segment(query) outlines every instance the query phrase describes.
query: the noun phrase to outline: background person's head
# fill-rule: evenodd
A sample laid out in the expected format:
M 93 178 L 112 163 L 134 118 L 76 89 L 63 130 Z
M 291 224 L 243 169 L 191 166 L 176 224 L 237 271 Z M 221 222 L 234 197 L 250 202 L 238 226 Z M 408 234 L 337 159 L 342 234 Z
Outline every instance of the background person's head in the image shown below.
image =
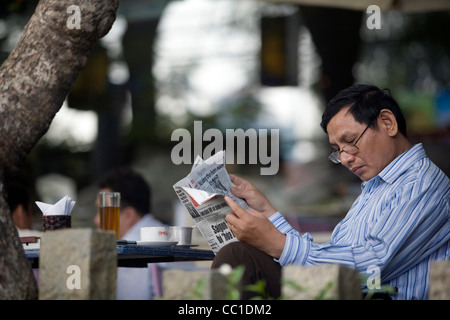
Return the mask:
M 337 155 L 338 161 L 365 182 L 378 174 L 393 160 L 411 146 L 406 138 L 406 121 L 397 103 L 390 95 L 374 86 L 368 85 L 355 85 L 339 92 L 327 105 L 323 114 L 321 125 L 324 131 L 328 134 L 330 145 Z
M 110 192 L 120 192 L 121 196 L 120 205 L 121 209 L 120 220 L 120 238 L 136 223 L 146 214 L 151 212 L 151 188 L 149 184 L 140 174 L 127 167 L 120 168 L 114 169 L 104 175 L 98 182 L 99 192 L 103 191 Z M 98 212 L 94 220 L 96 225 L 99 226 L 100 222 Z M 96 204 L 98 209 L 98 198 L 97 196 Z
M 15 224 L 18 228 L 23 229 L 32 229 L 33 221 L 33 214 L 31 198 L 29 192 L 25 186 L 21 183 L 17 181 L 12 180 L 5 183 L 6 191 L 5 198 L 7 202 Z

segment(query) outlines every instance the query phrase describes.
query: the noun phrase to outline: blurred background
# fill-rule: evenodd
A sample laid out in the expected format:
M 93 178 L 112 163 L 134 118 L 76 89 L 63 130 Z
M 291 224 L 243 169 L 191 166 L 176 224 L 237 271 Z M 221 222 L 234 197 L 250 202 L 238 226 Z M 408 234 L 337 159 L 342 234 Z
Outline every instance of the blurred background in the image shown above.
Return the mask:
M 260 176 L 259 165 L 227 165 L 228 171 L 245 177 L 259 187 L 279 210 L 301 231 L 329 231 L 345 214 L 360 191 L 360 181 L 341 166 L 332 164 L 327 158 L 331 150 L 319 124 L 324 105 L 339 91 L 355 83 L 367 83 L 389 89 L 406 115 L 411 143 L 422 142 L 429 157 L 449 175 L 450 119 L 450 3 L 444 0 L 403 1 L 377 0 L 368 1 L 320 0 L 263 1 L 259 0 L 120 0 L 117 20 L 108 35 L 99 42 L 47 133 L 30 154 L 18 179 L 25 180 L 36 200 L 53 204 L 67 194 L 77 201 L 72 217 L 72 226 L 93 226 L 94 200 L 97 192 L 96 179 L 113 167 L 128 165 L 144 175 L 151 184 L 153 192 L 153 215 L 169 224 L 190 225 L 191 221 L 180 207 L 172 185 L 190 172 L 191 164 L 174 165 L 171 159 L 171 150 L 179 141 L 171 141 L 171 133 L 179 127 L 193 131 L 194 121 L 202 121 L 203 132 L 209 128 L 226 129 L 280 129 L 280 171 L 274 176 Z M 18 40 L 38 0 L 2 0 L 0 7 L 0 37 L 1 61 L 5 60 Z M 370 4 L 381 8 L 379 28 L 372 28 L 376 13 L 365 11 Z M 36 228 L 43 228 L 38 214 Z

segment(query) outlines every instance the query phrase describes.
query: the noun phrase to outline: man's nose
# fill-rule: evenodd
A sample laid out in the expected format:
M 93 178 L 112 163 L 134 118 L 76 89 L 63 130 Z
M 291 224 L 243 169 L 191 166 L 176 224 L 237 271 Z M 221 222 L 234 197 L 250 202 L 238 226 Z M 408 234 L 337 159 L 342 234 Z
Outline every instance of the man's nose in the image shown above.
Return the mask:
M 340 153 L 340 158 L 341 164 L 345 166 L 346 167 L 348 167 L 349 163 L 353 161 L 354 161 L 354 155 L 349 154 L 345 151 Z

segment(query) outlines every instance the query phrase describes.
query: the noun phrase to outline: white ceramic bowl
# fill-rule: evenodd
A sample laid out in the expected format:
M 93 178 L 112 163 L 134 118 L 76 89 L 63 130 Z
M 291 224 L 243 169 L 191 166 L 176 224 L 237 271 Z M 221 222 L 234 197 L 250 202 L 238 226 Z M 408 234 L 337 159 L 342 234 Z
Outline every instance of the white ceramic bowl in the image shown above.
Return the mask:
M 141 241 L 155 241 L 153 242 L 162 241 L 171 241 L 171 232 L 170 227 L 159 226 L 156 226 L 152 227 L 142 227 L 140 230 L 140 237 Z

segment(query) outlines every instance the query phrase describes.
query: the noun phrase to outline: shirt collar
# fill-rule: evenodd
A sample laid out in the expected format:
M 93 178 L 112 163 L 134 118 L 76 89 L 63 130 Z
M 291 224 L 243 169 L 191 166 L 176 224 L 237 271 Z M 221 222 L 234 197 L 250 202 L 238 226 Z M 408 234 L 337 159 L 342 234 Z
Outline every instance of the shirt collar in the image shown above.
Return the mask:
M 381 179 L 391 184 L 401 175 L 407 170 L 415 163 L 421 159 L 426 157 L 425 151 L 421 143 L 415 145 L 402 154 L 396 158 L 377 175 Z

